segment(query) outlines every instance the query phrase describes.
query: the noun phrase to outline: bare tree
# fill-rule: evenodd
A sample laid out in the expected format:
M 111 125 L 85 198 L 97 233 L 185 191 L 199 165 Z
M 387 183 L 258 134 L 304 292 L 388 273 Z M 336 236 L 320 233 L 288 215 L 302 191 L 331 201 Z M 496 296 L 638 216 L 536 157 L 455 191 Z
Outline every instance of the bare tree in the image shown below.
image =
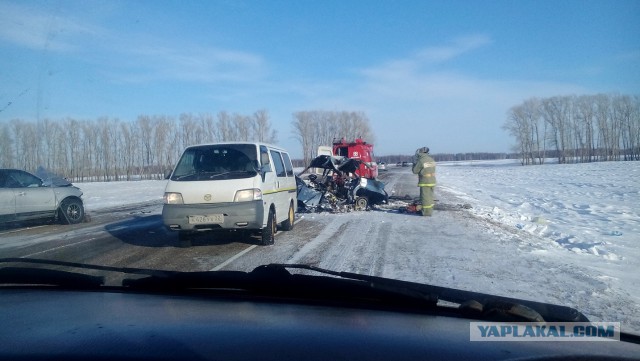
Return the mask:
M 292 122 L 294 136 L 301 144 L 303 152 L 303 159 L 305 164 L 309 164 L 314 155 L 312 147 L 312 139 L 314 128 L 313 121 L 309 112 L 300 111 L 293 114 L 294 119 Z
M 301 111 L 293 114 L 293 119 L 292 123 L 294 136 L 300 143 L 303 149 L 304 164 L 308 164 L 316 154 L 319 145 L 331 145 L 334 139 L 340 139 L 353 140 L 360 137 L 370 143 L 374 142 L 375 138 L 369 125 L 369 121 L 365 114 L 361 112 L 348 112 L 312 111 Z
M 145 179 L 151 179 L 152 175 L 152 171 L 151 167 L 154 163 L 157 150 L 155 148 L 153 134 L 153 126 L 151 116 L 142 115 L 138 117 L 138 126 L 141 142 L 143 158 L 142 161 L 142 171 Z M 182 114 L 181 116 L 181 123 L 182 121 Z
M 571 145 L 572 139 L 570 122 L 571 112 L 571 106 L 570 97 L 561 97 L 557 96 L 542 100 L 542 115 L 549 126 L 551 143 L 555 146 L 558 160 L 559 163 L 567 163 L 568 159 L 571 160 L 573 149 Z
M 530 128 L 525 121 L 528 111 L 523 108 L 532 100 L 526 101 L 521 105 L 511 108 L 503 128 L 516 138 L 518 153 L 528 152 L 529 142 L 525 137 L 528 133 L 546 134 L 546 137 L 555 148 L 554 152 L 561 164 L 570 161 L 583 162 L 621 160 L 640 160 L 640 96 L 598 94 L 594 95 L 553 97 L 531 103 L 531 110 L 538 106 L 540 117 L 545 120 L 542 125 L 549 127 L 536 132 L 534 117 L 530 117 Z M 531 149 L 545 150 L 544 142 L 541 149 L 539 143 Z M 544 136 L 536 139 L 545 139 Z
M 277 143 L 277 134 L 276 130 L 272 130 L 269 120 L 269 114 L 267 110 L 261 109 L 263 110 L 256 111 L 253 115 L 254 122 L 255 126 L 255 139 L 260 142 L 273 143 Z
M 618 130 L 618 134 L 623 155 L 625 160 L 633 160 L 637 157 L 634 156 L 634 149 L 638 145 L 634 144 L 636 128 L 637 119 L 634 123 L 634 115 L 635 111 L 632 97 L 623 95 L 617 95 L 613 97 L 612 104 L 612 114 L 615 126 Z
M 369 126 L 369 121 L 366 115 L 361 112 L 339 112 L 339 120 L 338 131 L 341 132 L 342 136 L 348 139 L 353 139 L 358 138 L 365 139 L 371 143 L 375 142 L 375 138 Z
M 64 145 L 64 148 L 60 150 L 68 154 L 68 158 L 62 156 L 60 162 L 65 162 L 67 170 L 66 176 L 77 180 L 81 172 L 82 164 L 82 132 L 80 123 L 78 120 L 71 118 L 67 118 L 63 124 L 64 131 L 60 128 L 60 135 L 55 138 L 58 138 L 60 143 Z M 59 169 L 64 166 L 62 164 L 58 164 L 55 168 Z
M 594 137 L 595 131 L 594 127 L 595 121 L 594 100 L 593 96 L 580 96 L 575 101 L 575 120 L 581 124 L 580 128 L 575 131 L 580 131 L 580 136 L 581 144 L 579 145 L 581 150 L 580 157 L 580 162 L 592 162 L 595 158 L 595 139 Z
M 124 169 L 124 175 L 126 180 L 132 180 L 132 175 L 135 168 L 135 157 L 136 151 L 139 147 L 136 141 L 137 137 L 137 130 L 134 123 L 130 122 L 122 122 L 120 125 L 120 129 L 119 146 L 121 150 L 121 163 Z
M 66 125 L 67 119 L 61 123 L 48 119 L 44 119 L 40 124 L 42 130 L 46 136 L 40 140 L 42 144 L 40 148 L 42 151 L 40 164 L 48 169 L 56 169 L 57 172 L 67 177 L 71 176 L 72 170 L 70 165 L 72 164 L 68 147 L 69 143 L 69 132 L 71 131 Z
M 513 107 L 509 110 L 507 120 L 502 128 L 515 138 L 516 144 L 514 147 L 514 151 L 519 152 L 521 159 L 521 163 L 524 165 L 528 165 L 532 163 L 531 145 L 532 131 L 529 122 L 527 122 L 523 104 Z
M 14 164 L 19 167 L 21 165 L 25 167 L 26 160 L 23 152 L 24 144 L 24 136 L 26 124 L 24 120 L 18 119 L 12 119 L 10 122 L 10 129 L 13 136 L 14 142 Z
M 226 112 L 223 111 L 217 114 L 218 119 L 219 139 L 222 141 L 232 141 L 238 139 L 237 131 L 231 116 Z
M 14 143 L 8 126 L 0 123 L 0 167 L 9 168 L 14 167 L 12 152 L 13 143 Z
M 612 148 L 613 137 L 610 127 L 610 97 L 604 94 L 599 94 L 594 97 L 595 107 L 595 118 L 598 130 L 597 146 L 599 153 L 599 159 L 605 161 L 614 159 Z
M 173 158 L 170 151 L 172 143 L 175 139 L 171 137 L 171 133 L 175 130 L 172 119 L 163 116 L 155 118 L 154 127 L 154 140 L 155 152 L 159 155 L 155 158 L 158 159 L 156 174 L 157 176 L 161 176 L 161 173 L 165 171 L 173 164 Z
M 181 142 L 183 147 L 199 143 L 197 137 L 198 129 L 198 125 L 192 114 L 188 113 L 182 113 L 179 117 L 180 126 Z
M 203 142 L 208 143 L 215 142 L 217 139 L 216 122 L 215 118 L 212 114 L 208 113 L 204 113 L 199 115 L 200 123 L 200 128 L 203 133 Z
M 632 160 L 640 160 L 640 96 L 633 96 L 630 101 L 631 103 L 631 115 L 628 127 L 629 127 L 629 131 L 630 147 L 632 156 Z

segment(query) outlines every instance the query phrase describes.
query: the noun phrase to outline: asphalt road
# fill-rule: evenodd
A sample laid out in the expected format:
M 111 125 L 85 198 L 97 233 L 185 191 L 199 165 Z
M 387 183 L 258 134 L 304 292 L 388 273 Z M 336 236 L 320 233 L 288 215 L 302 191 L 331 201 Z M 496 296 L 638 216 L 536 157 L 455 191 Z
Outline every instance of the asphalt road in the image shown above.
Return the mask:
M 162 204 L 156 203 L 134 205 L 120 208 L 99 210 L 88 214 L 89 221 L 78 225 L 32 224 L 0 229 L 0 258 L 42 259 L 107 266 L 188 271 L 203 271 L 224 269 L 249 270 L 261 264 L 290 262 L 301 258 L 296 256 L 305 245 L 320 235 L 330 222 L 308 215 L 299 215 L 293 230 L 289 232 L 278 232 L 274 246 L 264 247 L 258 246 L 258 238 L 239 235 L 202 233 L 187 247 L 178 241 L 177 234 L 164 228 L 161 218 Z M 398 168 L 381 173 L 379 178 L 386 184 L 392 184 L 397 194 L 417 194 L 414 177 L 407 168 Z M 109 280 L 117 282 L 119 275 L 113 275 Z M 314 259 L 313 264 L 322 260 Z

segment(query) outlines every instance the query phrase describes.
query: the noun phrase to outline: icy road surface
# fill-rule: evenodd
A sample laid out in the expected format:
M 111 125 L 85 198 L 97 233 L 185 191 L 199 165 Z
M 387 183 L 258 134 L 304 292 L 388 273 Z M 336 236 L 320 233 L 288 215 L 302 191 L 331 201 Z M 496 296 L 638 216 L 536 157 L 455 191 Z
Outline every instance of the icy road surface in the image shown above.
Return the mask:
M 640 264 L 640 162 L 617 162 L 565 165 L 551 164 L 523 167 L 514 161 L 458 162 L 438 164 L 437 208 L 433 217 L 425 218 L 398 213 L 395 209 L 401 202 L 389 205 L 385 209 L 361 213 L 327 214 L 304 214 L 294 230 L 280 235 L 274 247 L 257 247 L 228 265 L 226 269 L 250 269 L 257 264 L 271 262 L 306 263 L 335 270 L 356 272 L 558 304 L 574 307 L 594 321 L 622 322 L 622 330 L 640 334 L 640 283 L 637 276 Z M 84 191 L 88 211 L 129 203 L 160 202 L 165 181 L 141 181 L 124 183 L 96 183 L 78 184 Z M 417 179 L 408 168 L 390 168 L 386 178 L 386 188 L 389 194 L 418 196 Z M 470 204 L 470 210 L 459 206 Z M 292 242 L 293 237 L 305 242 Z

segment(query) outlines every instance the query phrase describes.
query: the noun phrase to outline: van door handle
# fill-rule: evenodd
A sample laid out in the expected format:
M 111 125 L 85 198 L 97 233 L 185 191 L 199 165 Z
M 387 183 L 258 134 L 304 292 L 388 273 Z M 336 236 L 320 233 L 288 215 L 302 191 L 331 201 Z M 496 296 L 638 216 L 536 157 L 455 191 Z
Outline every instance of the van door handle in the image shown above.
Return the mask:
M 18 192 L 17 195 L 20 196 L 26 196 L 26 192 Z

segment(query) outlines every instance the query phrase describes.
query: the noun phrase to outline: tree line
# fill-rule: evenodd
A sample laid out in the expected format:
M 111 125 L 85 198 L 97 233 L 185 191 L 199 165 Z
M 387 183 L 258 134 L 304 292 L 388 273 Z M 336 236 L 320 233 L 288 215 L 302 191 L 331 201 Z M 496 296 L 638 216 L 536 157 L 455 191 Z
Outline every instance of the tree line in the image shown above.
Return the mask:
M 42 166 L 73 181 L 106 181 L 161 178 L 163 173 L 174 166 L 183 149 L 189 145 L 221 141 L 258 141 L 270 143 L 277 143 L 277 132 L 272 128 L 268 112 L 260 109 L 251 115 L 231 114 L 223 111 L 215 115 L 183 113 L 177 117 L 140 115 L 135 121 L 122 121 L 118 119 L 103 117 L 93 120 L 81 120 L 70 118 L 59 120 L 45 119 L 39 122 L 14 119 L 5 124 L 0 124 L 0 168 L 17 168 L 32 171 Z
M 215 115 L 184 113 L 177 117 L 161 115 L 139 115 L 135 121 L 122 121 L 116 118 L 101 117 L 94 120 L 67 119 L 32 121 L 16 119 L 0 125 L 0 167 L 33 170 L 42 166 L 73 181 L 101 181 L 147 179 L 157 179 L 174 166 L 184 147 L 195 144 L 223 141 L 257 141 L 277 144 L 277 131 L 272 128 L 269 113 L 264 109 L 249 115 L 221 112 Z M 518 154 L 523 164 L 541 164 L 549 157 L 557 157 L 559 163 L 613 160 L 640 160 L 640 96 L 608 94 L 578 96 L 559 96 L 547 98 L 531 98 L 510 109 L 503 127 L 515 140 L 514 152 Z M 362 138 L 369 143 L 375 143 L 375 137 L 365 112 L 315 110 L 294 112 L 291 132 L 301 146 L 303 158 L 298 165 L 307 165 L 315 157 L 319 146 L 332 144 L 334 140 Z M 438 154 L 438 160 L 485 159 L 511 157 L 505 154 Z
M 362 112 L 336 111 L 302 111 L 294 113 L 292 124 L 294 137 L 298 140 L 302 148 L 303 154 L 303 164 L 308 165 L 313 158 L 317 156 L 317 150 L 319 146 L 331 146 L 334 140 L 343 138 L 350 142 L 359 137 L 368 143 L 375 143 L 375 138 L 373 132 L 369 125 L 369 118 Z
M 568 96 L 556 96 L 548 98 L 530 98 L 510 109 L 503 127 L 515 140 L 514 151 L 518 153 L 523 165 L 534 164 L 543 164 L 546 158 L 553 157 L 558 159 L 558 163 L 627 160 L 640 160 L 640 97 L 616 94 L 598 94 L 596 95 Z
M 189 145 L 225 141 L 255 141 L 277 144 L 277 132 L 272 126 L 267 110 L 259 110 L 250 115 L 232 114 L 223 111 L 213 115 L 209 113 L 201 114 L 183 113 L 177 117 L 161 115 L 139 115 L 135 121 L 122 121 L 116 118 L 102 117 L 91 120 L 68 118 L 56 120 L 28 121 L 16 118 L 0 126 L 0 168 L 15 168 L 34 171 L 41 166 L 74 182 L 131 180 L 140 179 L 158 179 L 175 165 L 183 149 Z M 292 133 L 302 146 L 304 158 L 297 166 L 306 166 L 316 154 L 319 145 L 331 145 L 334 138 L 353 139 L 360 136 L 370 143 L 374 138 L 365 113 L 341 111 L 301 111 L 293 114 Z
M 494 160 L 513 159 L 518 157 L 518 154 L 510 153 L 470 152 L 469 152 L 467 153 L 438 153 L 430 154 L 433 159 L 437 162 L 465 161 L 476 160 Z M 388 164 L 394 164 L 400 162 L 412 162 L 415 155 L 399 154 L 387 155 L 376 157 L 378 162 L 384 162 Z

